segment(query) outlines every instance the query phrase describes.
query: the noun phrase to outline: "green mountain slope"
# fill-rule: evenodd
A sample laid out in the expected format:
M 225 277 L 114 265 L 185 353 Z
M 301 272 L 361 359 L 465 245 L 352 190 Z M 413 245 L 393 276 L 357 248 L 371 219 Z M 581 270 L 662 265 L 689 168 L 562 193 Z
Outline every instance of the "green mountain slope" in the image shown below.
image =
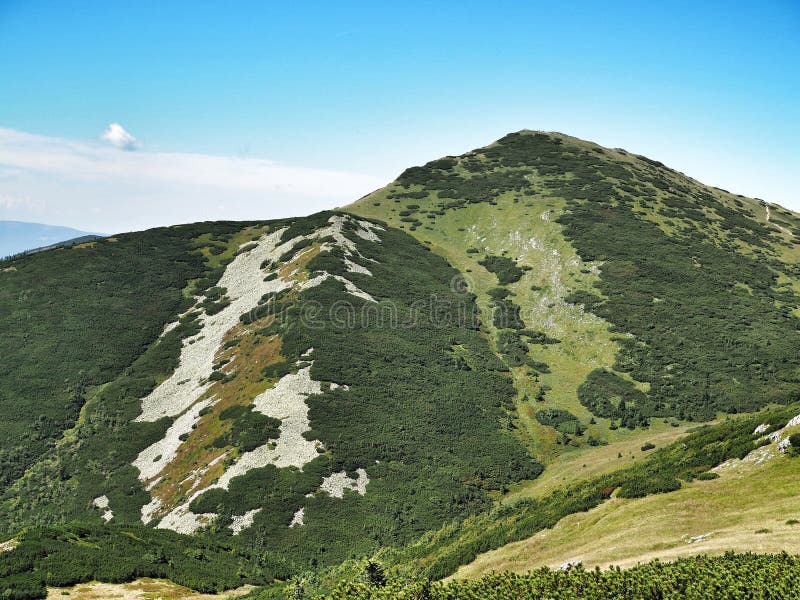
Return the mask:
M 731 484 L 708 473 L 722 463 L 786 443 L 800 406 L 800 269 L 800 219 L 790 211 L 703 185 L 652 160 L 564 136 L 524 131 L 472 152 L 407 169 L 396 181 L 340 211 L 270 222 L 197 224 L 130 234 L 0 262 L 0 404 L 1 532 L 14 550 L 0 554 L 0 586 L 41 594 L 42 586 L 160 576 L 208 592 L 303 575 L 321 592 L 358 568 L 353 560 L 374 556 L 406 577 L 482 573 L 566 518 L 588 511 L 616 511 L 618 522 L 636 522 L 639 505 L 679 506 L 681 495 L 701 504 L 704 492 L 729 496 Z M 520 570 L 568 553 L 566 542 L 520 566 Z M 795 463 L 781 451 L 774 468 L 785 475 Z M 716 503 L 722 520 L 738 508 L 723 498 Z M 764 472 L 744 470 L 739 475 L 756 486 Z M 785 547 L 786 535 L 764 546 L 770 551 Z
M 194 253 L 193 238 L 208 230 L 227 235 L 243 226 L 220 223 L 214 225 L 155 230 L 144 234 L 132 234 L 81 245 L 75 248 L 42 252 L 0 264 L 0 328 L 2 332 L 0 372 L 0 489 L 14 481 L 74 423 L 82 406 L 97 387 L 114 379 L 148 347 L 172 316 L 183 311 L 187 300 L 182 291 L 190 280 L 205 273 L 201 255 Z
M 534 399 L 535 412 L 551 407 L 568 409 L 581 419 L 601 419 L 601 428 L 588 427 L 588 435 L 603 436 L 611 423 L 635 429 L 655 417 L 708 420 L 719 414 L 754 410 L 770 402 L 786 402 L 798 396 L 800 359 L 791 350 L 800 340 L 798 313 L 798 252 L 800 221 L 789 211 L 708 187 L 648 159 L 556 134 L 519 132 L 483 149 L 408 169 L 394 183 L 349 207 L 353 211 L 406 229 L 470 276 L 486 321 L 493 326 L 496 347 L 516 372 L 522 414 Z M 518 311 L 521 319 L 508 320 L 509 311 Z M 543 343 L 541 333 L 561 343 Z M 526 426 L 536 433 L 530 414 Z
M 138 325 L 114 308 L 114 296 L 101 296 L 88 308 L 90 320 L 108 318 L 106 326 L 125 325 L 123 332 L 102 331 L 105 342 L 123 348 L 120 338 L 131 326 L 139 336 L 137 349 L 96 375 L 75 426 L 7 489 L 0 505 L 8 535 L 29 524 L 49 525 L 71 520 L 147 524 L 184 533 L 199 533 L 274 552 L 301 569 L 328 564 L 377 550 L 382 545 L 407 542 L 455 517 L 489 508 L 492 496 L 515 481 L 537 477 L 542 467 L 504 427 L 515 395 L 509 377 L 481 335 L 473 297 L 450 288 L 457 272 L 406 234 L 343 215 L 324 213 L 306 219 L 246 226 L 220 234 L 220 226 L 155 230 L 57 254 L 55 258 L 94 266 L 86 272 L 61 268 L 73 295 L 93 293 L 104 252 L 131 244 L 160 248 L 161 238 L 183 236 L 183 258 L 204 278 L 189 282 L 181 296 L 181 263 L 160 266 L 163 277 L 174 278 L 172 306 L 157 296 L 151 302 L 163 309 Z M 123 271 L 132 302 L 147 306 L 153 287 L 164 292 L 161 281 L 149 281 L 149 269 Z M 2 276 L 32 286 L 44 255 L 10 262 Z M 54 321 L 41 332 L 66 344 L 87 344 L 99 332 L 63 330 Z M 22 335 L 26 323 L 15 320 L 6 329 Z M 62 363 L 58 367 L 80 373 L 80 367 Z M 75 360 L 100 362 L 93 354 Z M 22 367 L 9 368 L 10 379 Z

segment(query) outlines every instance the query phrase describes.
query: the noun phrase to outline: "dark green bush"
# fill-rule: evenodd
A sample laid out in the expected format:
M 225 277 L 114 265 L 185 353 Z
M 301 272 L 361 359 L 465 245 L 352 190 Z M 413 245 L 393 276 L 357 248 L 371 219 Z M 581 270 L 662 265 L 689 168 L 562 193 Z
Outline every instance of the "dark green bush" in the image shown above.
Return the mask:
M 489 255 L 478 263 L 483 266 L 488 270 L 496 275 L 500 284 L 505 285 L 519 281 L 525 271 L 517 265 L 515 261 L 507 257 Z

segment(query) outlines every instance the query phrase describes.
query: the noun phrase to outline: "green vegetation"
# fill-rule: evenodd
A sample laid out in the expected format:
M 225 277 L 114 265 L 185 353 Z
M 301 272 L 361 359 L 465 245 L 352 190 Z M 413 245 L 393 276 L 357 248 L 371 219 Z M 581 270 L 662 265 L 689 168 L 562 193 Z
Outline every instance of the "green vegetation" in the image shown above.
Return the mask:
M 549 409 L 545 410 L 538 410 L 536 413 L 536 418 L 541 424 L 552 427 L 562 433 L 574 435 L 582 435 L 586 428 L 581 423 L 577 417 L 567 411 L 559 409 Z
M 220 419 L 228 419 L 233 420 L 232 428 L 212 442 L 213 446 L 220 448 L 230 446 L 238 449 L 243 452 L 249 452 L 262 445 L 268 440 L 278 438 L 280 421 L 254 411 L 252 406 L 244 407 L 240 405 L 233 405 L 220 413 Z
M 351 235 L 373 276 L 348 272 L 336 252 L 322 252 L 311 260 L 306 269 L 344 276 L 380 302 L 378 306 L 347 294 L 343 284 L 331 279 L 301 292 L 278 328 L 287 365 L 295 364 L 309 348 L 314 347 L 311 375 L 315 380 L 343 385 L 307 399 L 312 430 L 307 436 L 321 441 L 327 452 L 297 473 L 285 472 L 286 482 L 276 487 L 272 479 L 255 474 L 242 477 L 254 490 L 251 496 L 231 491 L 224 503 L 228 515 L 263 507 L 253 526 L 237 536 L 247 545 L 268 536 L 263 545 L 312 568 L 376 551 L 380 546 L 405 544 L 455 518 L 461 518 L 491 507 L 490 493 L 521 479 L 535 478 L 543 469 L 510 433 L 501 429 L 501 422 L 513 405 L 514 390 L 509 377 L 496 368 L 486 341 L 475 328 L 478 321 L 473 297 L 453 292 L 448 285 L 458 272 L 403 232 L 390 229 L 380 232 L 381 242 L 370 242 Z M 326 475 L 343 470 L 351 474 L 363 467 L 371 480 L 364 496 L 349 492 L 340 500 L 321 493 L 305 499 Z M 287 528 L 293 512 L 304 507 L 304 527 Z M 328 307 L 345 307 L 349 318 L 328 318 Z M 222 495 L 215 492 L 215 499 L 204 507 L 219 504 Z M 380 310 L 391 306 L 391 320 Z M 454 346 L 464 362 L 454 360 Z
M 621 425 L 632 429 L 637 426 L 648 426 L 648 417 L 653 416 L 656 411 L 649 403 L 648 396 L 634 386 L 632 382 L 621 377 L 615 373 L 602 369 L 597 369 L 589 374 L 586 380 L 578 389 L 578 399 L 595 414 L 602 417 L 619 420 Z
M 472 583 L 431 584 L 417 578 L 440 579 L 489 550 L 528 538 L 576 515 L 618 502 L 636 504 L 722 483 L 716 466 L 756 450 L 755 428 L 766 421 L 774 432 L 800 411 L 796 406 L 725 420 L 725 413 L 748 413 L 769 405 L 790 404 L 800 396 L 800 250 L 800 219 L 775 207 L 768 222 L 763 203 L 707 188 L 651 160 L 561 136 L 525 132 L 508 136 L 489 147 L 409 169 L 392 185 L 362 200 L 353 210 L 388 223 L 372 243 L 347 222 L 343 231 L 357 251 L 349 255 L 331 239 L 298 241 L 279 260 L 299 265 L 298 279 L 333 274 L 317 285 L 265 296 L 258 308 L 243 315 L 209 379 L 216 390 L 240 389 L 246 396 L 207 408 L 201 444 L 184 432 L 179 453 L 227 452 L 218 469 L 279 436 L 280 421 L 255 411 L 244 402 L 286 375 L 308 366 L 323 390 L 306 398 L 311 429 L 305 438 L 319 441 L 318 456 L 300 468 L 260 467 L 192 499 L 191 511 L 219 515 L 193 538 L 146 528 L 140 522 L 143 506 L 152 500 L 131 464 L 140 451 L 163 437 L 173 419 L 139 424 L 140 401 L 175 369 L 182 343 L 201 332 L 202 314 L 215 315 L 232 302 L 218 282 L 227 264 L 264 232 L 286 227 L 282 242 L 326 228 L 333 213 L 261 224 L 208 223 L 131 234 L 0 263 L 0 353 L 0 407 L 8 417 L 0 422 L 0 532 L 22 544 L 0 556 L 0 575 L 8 597 L 41 597 L 44 584 L 163 576 L 208 591 L 292 577 L 324 584 L 293 587 L 292 594 L 328 591 L 363 557 L 373 557 L 356 582 L 344 584 L 333 597 L 463 597 L 539 595 L 598 597 L 693 597 L 697 580 L 726 587 L 733 574 L 742 575 L 742 598 L 774 567 L 787 578 L 797 577 L 795 558 L 738 556 L 601 573 L 539 571 L 525 577 L 503 575 Z M 346 489 L 340 498 L 324 491 L 327 477 L 367 473 L 367 493 Z M 777 522 L 750 524 L 747 532 L 768 539 L 789 515 Z M 687 421 L 722 420 L 673 443 Z M 106 495 L 114 517 L 107 526 L 93 500 Z M 247 513 L 254 523 L 235 535 L 231 526 Z M 281 597 L 278 582 L 254 596 Z M 797 454 L 799 435 L 791 431 L 789 455 Z M 706 564 L 721 574 L 711 581 Z M 181 314 L 177 327 L 161 334 Z
M 131 464 L 142 449 L 162 438 L 169 425 L 168 418 L 151 424 L 134 422 L 140 411 L 140 400 L 176 368 L 183 339 L 199 333 L 198 310 L 191 311 L 181 317 L 177 326 L 159 338 L 164 326 L 192 304 L 175 291 L 178 296 L 176 314 L 166 315 L 151 327 L 151 345 L 109 381 L 96 387 L 88 394 L 79 419 L 48 452 L 45 456 L 10 486 L 0 498 L 0 513 L 3 517 L 1 532 L 11 534 L 29 525 L 50 525 L 73 521 L 98 520 L 99 514 L 91 508 L 93 499 L 104 494 L 109 498 L 117 521 L 140 523 L 141 507 L 150 500 L 137 478 L 138 472 Z M 185 261 L 193 261 L 195 254 L 199 254 L 198 273 L 205 276 L 188 282 L 188 288 L 208 290 L 212 297 L 222 293 L 216 286 L 223 265 L 231 258 L 241 238 L 249 239 L 253 232 L 246 223 L 204 224 L 131 234 L 138 243 L 129 246 L 124 235 L 109 243 L 126 247 L 132 252 L 144 244 L 142 239 L 157 242 L 165 235 L 185 240 Z M 98 299 L 88 306 L 99 312 L 86 317 L 86 323 L 113 321 L 106 311 L 106 300 Z M 133 261 L 142 271 L 128 274 L 130 289 L 148 286 L 138 279 L 150 279 L 149 266 Z M 73 289 L 91 288 L 91 280 L 84 282 L 79 269 L 71 274 Z M 55 324 L 50 324 L 49 335 L 57 341 L 65 335 Z M 168 278 L 170 268 L 182 268 L 183 262 L 176 260 L 159 276 Z M 220 253 L 214 254 L 208 251 L 209 246 L 224 247 Z M 37 285 L 47 287 L 47 280 L 38 280 Z M 73 308 L 63 313 L 70 318 Z
M 598 262 L 598 279 L 586 269 L 585 287 L 566 290 L 564 301 L 579 304 L 612 325 L 618 354 L 604 381 L 592 376 L 581 400 L 594 414 L 618 421 L 626 428 L 643 426 L 654 416 L 706 421 L 721 412 L 750 412 L 771 402 L 788 403 L 800 393 L 800 357 L 791 350 L 800 343 L 800 276 L 793 236 L 765 223 L 762 203 L 703 186 L 654 161 L 555 134 L 523 132 L 508 135 L 493 145 L 447 160 L 409 169 L 387 188 L 401 203 L 407 191 L 428 192 L 427 202 L 416 202 L 436 217 L 435 222 L 450 223 L 453 212 L 473 213 L 474 204 L 492 208 L 480 214 L 494 223 L 478 240 L 490 255 L 482 263 L 508 285 L 521 280 L 526 258 L 518 262 L 502 255 L 531 229 L 520 213 L 533 220 L 528 208 L 548 209 L 553 216 L 584 263 Z M 457 237 L 444 228 L 441 233 L 414 233 L 422 238 L 435 237 L 444 255 L 453 256 Z M 622 374 L 632 384 L 624 403 L 612 394 L 622 386 L 607 379 Z M 378 211 L 359 204 L 356 209 L 366 214 L 388 216 L 383 205 Z M 500 228 L 501 211 L 511 211 L 514 219 Z M 798 226 L 796 217 L 781 214 L 789 228 Z M 591 389 L 595 383 L 610 384 L 612 389 Z M 525 309 L 527 304 L 521 296 L 516 303 Z M 564 209 L 553 212 L 560 201 Z M 568 401 L 560 391 L 556 397 Z
M 673 563 L 650 562 L 630 569 L 586 570 L 579 565 L 566 570 L 538 569 L 527 574 L 495 573 L 476 580 L 459 580 L 446 583 L 432 583 L 427 580 L 392 579 L 385 583 L 379 584 L 366 580 L 343 583 L 325 598 L 332 600 L 362 599 L 367 600 L 470 600 L 481 598 L 508 600 L 551 598 L 598 600 L 703 600 L 710 598 L 746 600 L 795 597 L 800 584 L 800 559 L 786 554 L 777 555 L 729 554 L 719 557 L 701 556 L 679 560 Z M 299 584 L 280 594 L 250 596 L 255 600 L 271 598 L 297 598 L 304 586 Z
M 84 404 L 103 385 L 115 379 L 145 351 L 174 317 L 191 306 L 192 301 L 182 293 L 191 279 L 200 279 L 208 269 L 195 238 L 205 233 L 220 242 L 248 225 L 219 222 L 158 229 L 99 240 L 88 244 L 27 255 L 0 263 L 0 356 L 0 441 L 0 490 L 8 487 L 75 423 Z
M 265 467 L 234 479 L 226 490 L 212 489 L 191 502 L 192 510 L 219 514 L 206 533 L 210 538 L 280 556 L 294 570 L 320 567 L 379 550 L 380 546 L 405 544 L 455 518 L 463 518 L 491 507 L 492 497 L 516 481 L 535 478 L 543 468 L 502 425 L 513 408 L 514 390 L 509 377 L 480 333 L 474 297 L 453 292 L 448 285 L 458 272 L 406 234 L 392 229 L 381 232 L 381 243 L 368 242 L 347 231 L 372 271 L 372 276 L 348 272 L 338 251 L 318 253 L 306 267 L 311 273 L 322 270 L 346 277 L 382 303 L 376 306 L 348 293 L 342 283 L 331 278 L 294 296 L 284 295 L 266 302 L 264 314 L 252 310 L 247 321 L 259 323 L 257 344 L 271 344 L 278 334 L 281 359 L 257 371 L 263 377 L 279 377 L 306 364 L 300 357 L 313 346 L 312 378 L 336 384 L 307 399 L 312 430 L 306 435 L 323 443 L 321 455 L 301 469 Z M 0 503 L 4 531 L 10 535 L 30 524 L 47 525 L 79 520 L 100 523 L 93 499 L 105 494 L 118 524 L 139 523 L 142 506 L 150 501 L 131 464 L 141 450 L 163 437 L 171 419 L 148 423 L 135 422 L 141 399 L 174 370 L 183 338 L 199 333 L 198 311 L 191 311 L 174 328 L 147 349 L 115 379 L 98 389 L 84 405 L 81 419 L 63 440 L 11 487 Z M 243 453 L 276 438 L 278 422 L 245 407 L 231 407 L 219 414 L 220 434 L 209 438 L 209 445 Z M 363 467 L 370 478 L 366 496 L 346 490 L 342 499 L 318 492 L 323 478 L 342 471 L 352 475 Z M 193 244 L 221 248 L 217 254 L 207 251 L 218 278 L 225 260 L 253 233 L 236 232 L 228 241 L 207 236 Z M 307 232 L 326 225 L 332 212 L 293 221 L 288 231 Z M 253 525 L 234 537 L 229 526 L 234 516 L 260 508 Z M 201 285 L 213 302 L 225 297 L 214 277 L 206 274 Z M 304 526 L 289 528 L 293 514 L 302 507 L 306 513 Z M 287 307 L 281 319 L 269 322 L 273 304 L 281 302 Z M 228 380 L 225 360 L 216 363 L 213 379 Z M 331 308 L 345 309 L 351 318 L 340 320 Z M 382 307 L 391 307 L 393 319 L 383 319 Z M 464 362 L 460 367 L 454 359 L 455 347 Z
M 703 426 L 696 432 L 648 456 L 646 460 L 611 473 L 562 487 L 542 498 L 529 498 L 502 505 L 462 523 L 453 523 L 405 548 L 387 553 L 387 560 L 395 565 L 401 565 L 403 572 L 438 579 L 451 575 L 460 565 L 469 564 L 480 554 L 529 537 L 543 529 L 550 528 L 569 515 L 589 510 L 608 500 L 616 489 L 619 497 L 636 498 L 673 491 L 681 487 L 681 481 L 688 481 L 731 458 L 742 458 L 757 447 L 756 437 L 752 433 L 755 427 L 764 422 L 782 426 L 800 409 L 797 405 L 789 409 L 782 409 L 728 421 L 714 426 Z
M 47 597 L 45 586 L 64 587 L 87 581 L 98 580 L 114 583 L 130 581 L 142 577 L 165 578 L 195 590 L 212 593 L 219 592 L 246 584 L 262 584 L 277 578 L 285 578 L 291 573 L 280 559 L 201 538 L 192 538 L 163 530 L 149 529 L 140 524 L 123 526 L 109 525 L 72 524 L 62 526 L 27 530 L 16 537 L 19 544 L 14 550 L 0 553 L 0 588 L 2 597 L 21 600 Z
M 496 275 L 500 284 L 505 285 L 519 281 L 524 273 L 524 270 L 517 265 L 515 261 L 507 257 L 501 256 L 495 256 L 489 255 L 483 260 L 478 262 L 488 270 Z

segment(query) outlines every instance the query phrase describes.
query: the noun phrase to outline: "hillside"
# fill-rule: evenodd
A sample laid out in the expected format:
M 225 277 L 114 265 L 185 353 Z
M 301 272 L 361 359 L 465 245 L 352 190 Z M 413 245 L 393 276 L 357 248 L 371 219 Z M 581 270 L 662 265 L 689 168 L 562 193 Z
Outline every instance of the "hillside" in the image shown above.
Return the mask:
M 797 397 L 800 360 L 790 351 L 798 343 L 800 226 L 797 216 L 784 209 L 703 185 L 654 161 L 619 150 L 611 150 L 559 134 L 519 132 L 483 149 L 408 169 L 396 181 L 348 208 L 357 214 L 380 219 L 409 232 L 464 273 L 477 297 L 495 347 L 515 372 L 521 428 L 536 449 L 543 437 L 535 413 L 552 408 L 569 410 L 587 430 L 583 437 L 567 432 L 560 440 L 583 444 L 597 438 L 615 439 L 610 427 L 636 429 L 657 419 L 707 421 L 722 413 L 751 412 L 771 402 L 785 402 Z M 610 396 L 625 402 L 608 403 Z
M 588 568 L 598 565 L 604 568 L 614 565 L 629 567 L 655 559 L 668 560 L 726 550 L 741 552 L 777 553 L 797 547 L 799 507 L 797 501 L 797 464 L 794 458 L 777 457 L 762 463 L 755 460 L 734 460 L 714 470 L 721 477 L 710 480 L 697 480 L 672 493 L 655 495 L 639 499 L 615 498 L 591 510 L 569 516 L 553 527 L 526 539 L 483 554 L 474 562 L 458 569 L 455 578 L 472 578 L 495 571 L 510 570 L 525 573 L 534 565 L 546 565 L 555 568 L 567 563 L 580 562 Z
M 191 534 L 209 524 L 212 536 L 277 552 L 285 563 L 278 573 L 332 563 L 412 539 L 460 514 L 467 515 L 491 506 L 490 495 L 518 480 L 536 477 L 542 468 L 501 424 L 513 403 L 513 386 L 477 329 L 473 298 L 450 290 L 456 271 L 405 233 L 344 215 L 325 213 L 294 221 L 247 225 L 202 224 L 110 238 L 85 248 L 39 254 L 9 262 L 2 273 L 9 306 L 49 268 L 65 280 L 59 287 L 86 315 L 75 314 L 75 330 L 42 322 L 41 354 L 11 350 L 5 378 L 10 388 L 25 367 L 43 381 L 53 373 L 39 370 L 54 337 L 71 348 L 56 355 L 91 364 L 90 352 L 105 357 L 104 343 L 117 349 L 94 373 L 58 362 L 64 376 L 60 396 L 81 399 L 44 422 L 31 406 L 31 420 L 48 424 L 36 449 L 42 458 L 19 477 L 25 466 L 11 445 L 7 451 L 9 485 L 0 505 L 8 535 L 29 524 L 49 525 L 75 519 L 146 524 Z M 20 306 L 3 327 L 24 336 L 30 310 L 37 324 L 54 298 L 32 293 L 44 306 Z M 458 307 L 458 318 L 434 322 L 435 312 Z M 6 402 L 20 404 L 34 393 L 20 388 Z M 126 271 L 102 271 L 112 257 L 128 266 Z M 152 279 L 151 268 L 173 284 Z M 56 443 L 58 427 L 69 430 Z M 7 428 L 25 426 L 9 418 Z M 97 287 L 104 280 L 113 290 Z
M 779 207 L 711 188 L 647 158 L 557 134 L 522 131 L 478 150 L 408 169 L 390 184 L 340 211 L 278 221 L 201 223 L 122 235 L 0 262 L 0 422 L 1 530 L 13 551 L 0 553 L 0 583 L 38 598 L 44 585 L 63 587 L 95 579 L 115 583 L 158 577 L 207 593 L 303 577 L 309 594 L 328 590 L 360 569 L 358 560 L 371 555 L 404 577 L 474 577 L 499 567 L 519 570 L 578 559 L 592 565 L 748 549 L 799 551 L 793 537 L 794 452 L 788 445 L 800 407 L 800 217 Z M 786 499 L 763 513 L 767 480 Z M 616 534 L 632 527 L 648 533 L 645 544 Z M 704 519 L 715 533 L 695 546 L 683 540 L 701 535 Z M 746 506 L 735 494 L 750 489 Z M 771 461 L 749 460 L 767 452 Z

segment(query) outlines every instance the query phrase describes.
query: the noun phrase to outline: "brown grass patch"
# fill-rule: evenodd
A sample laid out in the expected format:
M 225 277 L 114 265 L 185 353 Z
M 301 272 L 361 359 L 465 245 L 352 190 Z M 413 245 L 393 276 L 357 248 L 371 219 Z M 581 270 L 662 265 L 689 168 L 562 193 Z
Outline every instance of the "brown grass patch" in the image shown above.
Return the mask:
M 217 399 L 208 412 L 201 417 L 187 439 L 181 446 L 178 455 L 161 473 L 162 478 L 151 492 L 153 497 L 160 498 L 164 507 L 173 507 L 182 503 L 195 491 L 209 486 L 221 476 L 225 469 L 225 459 L 217 460 L 227 452 L 233 458 L 235 450 L 229 446 L 218 448 L 212 446 L 212 442 L 229 431 L 233 421 L 219 419 L 220 413 L 233 406 L 249 406 L 255 397 L 267 389 L 272 383 L 260 373 L 264 367 L 284 360 L 280 353 L 282 340 L 276 335 L 265 337 L 255 332 L 271 323 L 274 317 L 270 316 L 252 323 L 252 331 L 239 324 L 226 336 L 225 342 L 238 338 L 239 344 L 230 348 L 219 350 L 215 361 L 231 360 L 220 370 L 226 374 L 236 373 L 234 380 L 216 382 L 205 395 Z M 219 461 L 209 467 L 215 460 Z

